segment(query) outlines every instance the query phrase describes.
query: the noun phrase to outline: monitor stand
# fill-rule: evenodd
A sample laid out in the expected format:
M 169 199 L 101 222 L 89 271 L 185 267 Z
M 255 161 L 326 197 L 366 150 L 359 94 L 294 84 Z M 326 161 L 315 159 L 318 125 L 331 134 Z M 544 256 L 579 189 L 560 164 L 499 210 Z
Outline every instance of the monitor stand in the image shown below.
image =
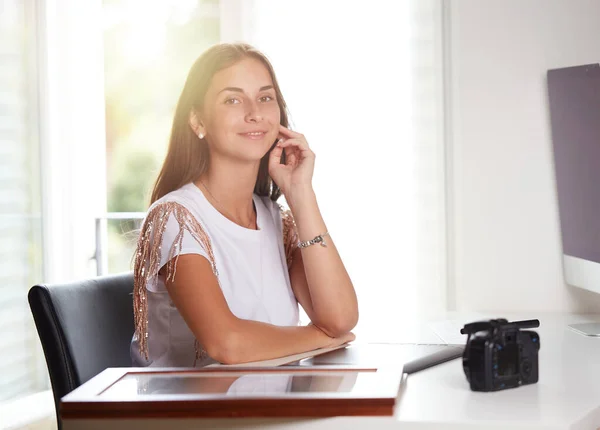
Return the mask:
M 596 337 L 600 337 L 600 322 L 593 322 L 589 323 L 585 323 L 571 324 L 568 327 L 579 333 L 588 336 Z

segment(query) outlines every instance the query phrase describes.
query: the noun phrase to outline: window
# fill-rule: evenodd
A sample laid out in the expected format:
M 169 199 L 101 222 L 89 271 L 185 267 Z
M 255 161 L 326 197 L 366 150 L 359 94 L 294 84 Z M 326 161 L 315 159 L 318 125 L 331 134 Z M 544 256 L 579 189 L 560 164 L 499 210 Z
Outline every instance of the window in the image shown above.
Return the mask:
M 125 219 L 108 219 L 107 272 L 130 270 L 132 252 L 131 219 L 146 210 L 151 186 L 166 150 L 174 108 L 190 66 L 205 48 L 220 41 L 247 41 L 265 52 L 272 61 L 290 109 L 293 128 L 305 134 L 318 157 L 314 180 L 321 210 L 358 291 L 362 319 L 357 332 L 361 340 L 402 340 L 400 327 L 420 316 L 446 307 L 445 210 L 441 38 L 441 0 L 351 2 L 336 0 L 186 0 L 175 2 L 151 2 L 139 0 L 58 0 L 54 1 L 0 0 L 0 234 L 0 322 L 2 354 L 0 358 L 0 402 L 49 388 L 45 364 L 26 299 L 28 287 L 39 282 L 61 282 L 95 275 L 99 265 L 93 260 L 96 241 L 94 219 L 106 220 L 106 212 Z

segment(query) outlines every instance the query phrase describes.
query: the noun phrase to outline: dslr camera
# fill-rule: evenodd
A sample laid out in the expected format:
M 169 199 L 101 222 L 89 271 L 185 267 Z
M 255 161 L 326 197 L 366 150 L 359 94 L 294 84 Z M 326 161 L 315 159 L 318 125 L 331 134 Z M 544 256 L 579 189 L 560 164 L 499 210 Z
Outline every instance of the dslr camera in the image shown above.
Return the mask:
M 505 319 L 495 319 L 487 321 L 483 321 L 467 324 L 460 330 L 461 334 L 468 334 L 467 343 L 463 353 L 463 368 L 472 391 L 496 391 L 504 389 L 517 387 L 524 384 L 530 384 L 538 382 L 538 352 L 540 348 L 540 339 L 537 332 L 520 329 L 539 327 L 539 320 L 532 320 L 509 322 Z

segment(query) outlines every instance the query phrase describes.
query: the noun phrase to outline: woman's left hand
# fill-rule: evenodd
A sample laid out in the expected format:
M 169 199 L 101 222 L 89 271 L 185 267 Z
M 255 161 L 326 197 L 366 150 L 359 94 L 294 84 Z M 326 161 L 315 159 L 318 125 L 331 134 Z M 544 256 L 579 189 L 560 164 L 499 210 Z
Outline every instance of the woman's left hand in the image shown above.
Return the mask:
M 299 188 L 311 188 L 315 159 L 315 155 L 309 147 L 304 135 L 288 129 L 280 124 L 280 140 L 271 151 L 269 159 L 269 173 L 271 177 L 283 192 L 287 199 L 292 191 Z M 281 154 L 285 150 L 286 158 L 286 164 L 280 164 Z

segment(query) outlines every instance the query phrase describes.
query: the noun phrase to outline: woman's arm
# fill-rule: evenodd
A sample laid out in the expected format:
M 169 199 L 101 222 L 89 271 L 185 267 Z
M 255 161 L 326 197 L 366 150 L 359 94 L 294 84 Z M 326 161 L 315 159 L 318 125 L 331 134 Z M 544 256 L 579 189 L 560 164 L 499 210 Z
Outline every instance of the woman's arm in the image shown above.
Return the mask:
M 221 363 L 232 364 L 271 359 L 321 348 L 339 345 L 354 340 L 354 335 L 350 333 L 338 338 L 332 338 L 317 327 L 312 325 L 301 327 L 282 327 L 260 322 L 240 319 L 231 312 L 208 260 L 198 254 L 185 254 L 178 257 L 175 279 L 166 281 L 166 286 L 172 300 L 194 335 L 204 347 L 210 356 Z
M 296 297 L 303 307 L 313 323 L 330 336 L 339 336 L 352 330 L 358 322 L 358 306 L 356 294 L 353 285 L 336 248 L 330 236 L 325 236 L 326 248 L 317 243 L 306 248 L 298 248 L 294 253 L 290 273 L 291 284 Z M 312 239 L 317 235 L 325 233 L 326 227 L 317 204 L 315 193 L 310 185 L 292 190 L 294 191 L 285 197 L 294 217 L 298 232 L 299 240 L 304 241 Z

